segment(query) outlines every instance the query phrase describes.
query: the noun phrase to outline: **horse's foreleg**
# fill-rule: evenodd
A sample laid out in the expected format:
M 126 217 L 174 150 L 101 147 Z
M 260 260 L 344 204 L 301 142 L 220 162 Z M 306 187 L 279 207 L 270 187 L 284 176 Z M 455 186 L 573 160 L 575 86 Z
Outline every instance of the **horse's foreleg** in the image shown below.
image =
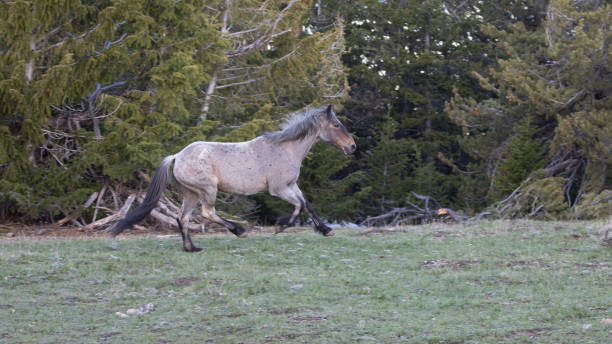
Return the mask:
M 181 210 L 179 216 L 181 220 L 177 219 L 178 226 L 183 240 L 183 247 L 186 252 L 195 252 L 203 250 L 195 246 L 192 242 L 189 234 L 189 230 L 188 225 L 191 214 L 193 210 L 197 205 L 198 197 L 195 193 L 185 190 Z
M 325 236 L 332 236 L 335 234 L 334 233 L 331 228 L 324 223 L 323 222 L 319 217 L 308 201 L 308 200 L 304 199 L 305 204 L 307 212 L 308 212 L 312 219 L 315 225 L 315 229 Z
M 316 230 L 322 234 L 326 236 L 333 236 L 334 234 L 331 228 L 326 225 L 319 217 L 308 201 L 303 195 L 297 184 L 293 184 L 292 189 L 299 197 L 303 205 L 313 221 Z
M 295 208 L 292 214 L 287 216 L 283 216 L 277 219 L 276 224 L 276 228 L 275 233 L 283 232 L 286 228 L 294 226 L 296 220 L 301 211 L 304 207 L 304 203 L 301 199 L 299 195 L 290 187 L 279 190 L 270 190 L 271 194 L 280 198 L 294 205 Z

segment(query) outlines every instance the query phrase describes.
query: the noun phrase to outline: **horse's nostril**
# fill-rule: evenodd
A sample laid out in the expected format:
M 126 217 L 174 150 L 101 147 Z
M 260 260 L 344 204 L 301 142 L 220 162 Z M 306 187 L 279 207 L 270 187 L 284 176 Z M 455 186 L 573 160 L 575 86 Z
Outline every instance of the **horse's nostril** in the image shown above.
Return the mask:
M 352 144 L 351 147 L 352 152 L 354 152 L 356 149 L 356 144 Z

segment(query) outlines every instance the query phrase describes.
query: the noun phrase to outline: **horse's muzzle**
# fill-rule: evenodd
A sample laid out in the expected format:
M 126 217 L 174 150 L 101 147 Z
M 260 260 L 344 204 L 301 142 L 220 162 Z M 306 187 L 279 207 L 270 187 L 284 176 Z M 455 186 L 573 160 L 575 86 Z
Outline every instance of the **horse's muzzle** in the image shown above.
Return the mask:
M 342 147 L 344 148 L 342 149 L 345 154 L 351 154 L 355 152 L 356 150 L 356 144 L 353 143 L 353 144 Z

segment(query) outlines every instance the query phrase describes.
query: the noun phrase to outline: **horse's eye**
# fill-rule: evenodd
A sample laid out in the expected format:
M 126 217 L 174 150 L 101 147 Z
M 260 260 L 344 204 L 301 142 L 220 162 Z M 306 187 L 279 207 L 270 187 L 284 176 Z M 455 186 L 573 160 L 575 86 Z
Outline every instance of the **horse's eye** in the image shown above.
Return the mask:
M 334 123 L 333 125 L 335 128 L 339 128 L 340 125 L 338 123 Z

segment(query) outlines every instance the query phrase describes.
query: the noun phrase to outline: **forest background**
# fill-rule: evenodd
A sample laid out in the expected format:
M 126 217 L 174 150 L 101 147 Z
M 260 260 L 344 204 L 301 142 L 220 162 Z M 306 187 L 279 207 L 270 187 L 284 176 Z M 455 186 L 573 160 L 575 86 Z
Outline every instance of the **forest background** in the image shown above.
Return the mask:
M 313 204 L 329 221 L 363 222 L 368 218 L 395 210 L 424 208 L 422 194 L 465 216 L 524 217 L 543 219 L 590 219 L 612 215 L 612 93 L 610 33 L 612 6 L 608 1 L 583 0 L 504 0 L 500 1 L 450 0 L 353 1 L 169 0 L 61 0 L 0 1 L 0 218 L 3 222 L 93 224 L 118 212 L 129 197 L 145 189 L 160 160 L 196 140 L 243 141 L 276 129 L 285 117 L 308 106 L 331 104 L 356 139 L 359 151 L 348 157 L 327 144 L 318 143 L 304 161 L 299 184 Z M 218 210 L 261 224 L 273 224 L 277 217 L 291 211 L 290 205 L 265 194 L 247 197 L 221 194 Z M 180 198 L 168 192 L 156 220 L 175 214 Z M 374 224 L 410 222 L 410 213 L 399 212 Z

